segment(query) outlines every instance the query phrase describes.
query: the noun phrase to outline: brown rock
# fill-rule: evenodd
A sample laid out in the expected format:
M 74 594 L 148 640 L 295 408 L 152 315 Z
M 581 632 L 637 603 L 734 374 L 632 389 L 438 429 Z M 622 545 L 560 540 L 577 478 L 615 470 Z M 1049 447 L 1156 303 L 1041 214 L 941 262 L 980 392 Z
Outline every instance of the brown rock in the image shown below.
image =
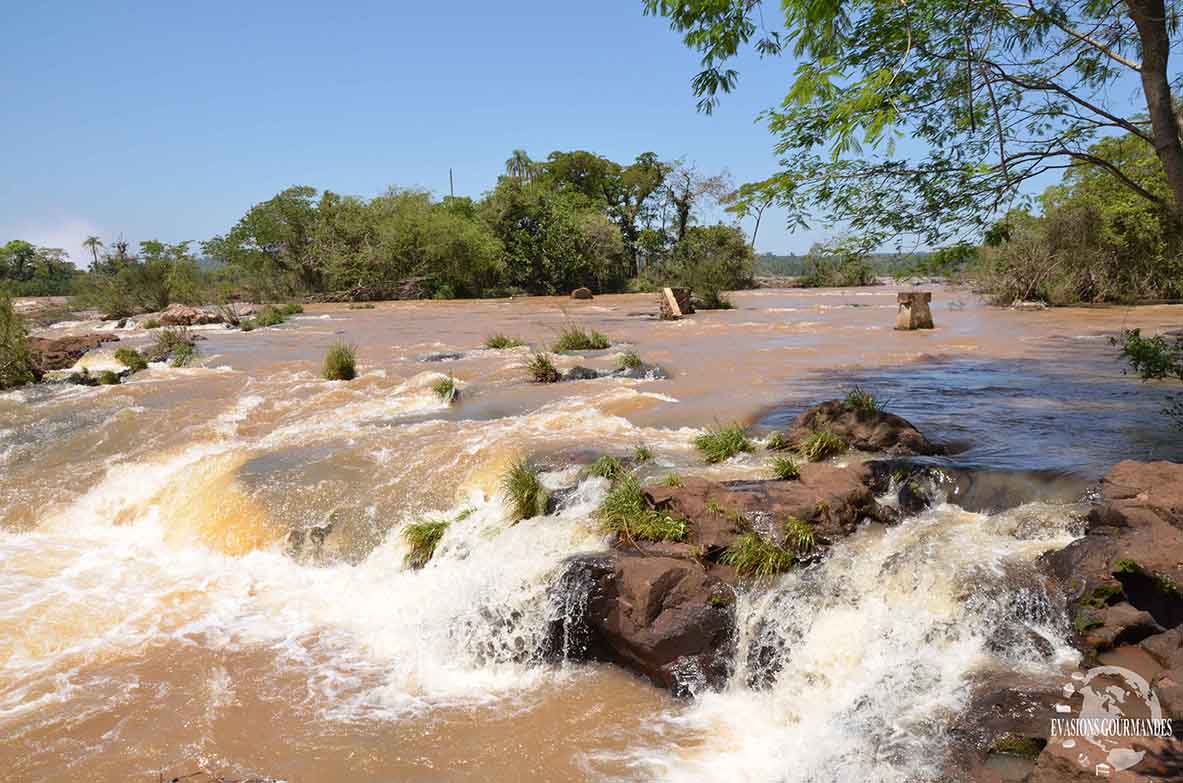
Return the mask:
M 679 695 L 687 695 L 706 687 L 717 687 L 725 681 L 734 652 L 735 607 L 733 590 L 694 561 L 664 557 L 645 557 L 622 553 L 573 557 L 552 594 L 552 603 L 560 608 L 550 633 L 552 651 L 568 660 L 593 658 L 611 661 L 646 676 Z
M 89 351 L 105 343 L 120 340 L 117 336 L 107 333 L 92 333 L 87 334 L 54 338 L 33 337 L 29 339 L 29 345 L 35 366 L 40 374 L 51 371 L 65 369 L 73 365 Z
M 573 290 L 570 295 L 571 299 L 582 300 L 590 300 L 594 298 L 591 290 L 585 287 L 581 287 Z
M 790 444 L 795 447 L 816 431 L 828 429 L 843 439 L 850 447 L 864 451 L 885 452 L 895 455 L 935 455 L 944 453 L 944 448 L 932 443 L 909 422 L 897 415 L 882 411 L 864 411 L 847 406 L 843 400 L 831 400 L 810 408 L 798 416 L 788 430 L 787 437 Z
M 174 303 L 159 314 L 158 319 L 163 326 L 187 326 L 217 323 L 222 321 L 221 315 L 204 311 L 198 308 L 178 303 Z

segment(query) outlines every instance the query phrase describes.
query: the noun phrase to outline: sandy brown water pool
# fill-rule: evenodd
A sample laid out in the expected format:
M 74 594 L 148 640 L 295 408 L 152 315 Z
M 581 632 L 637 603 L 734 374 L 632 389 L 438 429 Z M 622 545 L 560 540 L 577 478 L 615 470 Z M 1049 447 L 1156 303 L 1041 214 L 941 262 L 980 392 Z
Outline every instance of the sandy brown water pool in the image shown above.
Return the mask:
M 891 781 L 921 774 L 894 759 L 874 757 L 832 728 L 833 714 L 800 713 L 789 697 L 800 681 L 768 696 L 736 690 L 687 705 L 611 667 L 545 666 L 533 654 L 542 641 L 548 581 L 566 556 L 604 546 L 590 515 L 605 488 L 577 480 L 574 463 L 603 452 L 624 455 L 643 443 L 656 454 L 645 475 L 673 472 L 729 478 L 766 476 L 760 453 L 707 468 L 691 448 L 694 435 L 714 422 L 738 421 L 767 432 L 814 402 L 861 383 L 936 438 L 964 445 L 958 464 L 1001 470 L 1044 470 L 1093 479 L 1119 458 L 1181 458 L 1183 447 L 1159 414 L 1166 391 L 1123 375 L 1108 337 L 1122 328 L 1177 329 L 1183 306 L 1016 312 L 985 307 L 961 290 L 936 290 L 932 332 L 894 332 L 895 286 L 846 290 L 762 290 L 734 294 L 736 309 L 660 323 L 649 295 L 603 296 L 587 303 L 541 297 L 513 301 L 384 303 L 369 311 L 314 305 L 282 327 L 251 332 L 203 331 L 201 367 L 154 368 L 116 387 L 47 386 L 0 394 L 0 776 L 18 780 L 147 780 L 206 767 L 233 776 L 259 774 L 298 780 L 604 780 L 697 779 L 804 780 L 810 766 Z M 525 379 L 530 350 L 485 351 L 484 338 L 500 331 L 543 346 L 570 320 L 607 333 L 614 347 L 557 362 L 608 369 L 629 348 L 669 372 L 669 380 L 599 379 L 538 387 Z M 1032 559 L 1040 548 L 1016 544 L 975 517 L 952 509 L 905 532 L 851 543 L 851 559 L 835 558 L 834 579 L 875 585 L 852 556 L 888 560 L 901 547 Z M 503 467 L 522 453 L 547 464 L 549 481 L 578 486 L 558 514 L 508 527 L 496 486 Z M 818 674 L 894 678 L 910 639 L 865 598 L 835 627 L 860 628 L 886 646 L 877 660 L 816 659 Z M 397 528 L 428 513 L 458 518 L 428 568 L 409 572 Z M 931 718 L 955 707 L 958 668 L 902 685 L 900 700 Z M 905 621 L 915 630 L 965 609 L 952 599 L 964 574 L 953 567 L 936 585 L 900 585 L 899 591 L 929 590 L 933 604 Z M 317 375 L 324 349 L 341 338 L 357 345 L 362 375 L 351 383 L 325 383 Z M 446 407 L 430 387 L 450 372 L 462 386 L 460 404 Z M 760 741 L 800 750 L 800 760 L 756 761 Z M 290 530 L 325 530 L 324 544 L 290 551 Z M 951 642 L 939 652 L 971 669 L 978 652 Z M 1066 525 L 1050 521 L 1043 545 L 1063 541 Z M 820 622 L 815 654 L 838 649 Z M 809 680 L 837 705 L 850 695 Z M 781 735 L 776 727 L 809 723 L 822 728 Z M 803 750 L 811 744 L 835 750 L 815 758 Z

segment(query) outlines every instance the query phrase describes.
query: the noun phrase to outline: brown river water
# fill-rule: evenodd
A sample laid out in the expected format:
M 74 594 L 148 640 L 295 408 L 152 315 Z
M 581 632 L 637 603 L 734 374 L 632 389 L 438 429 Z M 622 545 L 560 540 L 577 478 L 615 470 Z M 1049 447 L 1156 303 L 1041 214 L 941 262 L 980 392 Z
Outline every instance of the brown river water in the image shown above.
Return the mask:
M 541 297 L 511 301 L 385 303 L 367 311 L 315 305 L 283 326 L 247 333 L 205 328 L 200 367 L 152 369 L 112 387 L 44 386 L 0 394 L 0 781 L 155 780 L 186 774 L 263 775 L 295 781 L 939 780 L 944 728 L 963 706 L 973 677 L 1003 663 L 1045 670 L 1074 664 L 1065 623 L 1028 571 L 1038 554 L 1071 541 L 1081 489 L 1120 458 L 1183 458 L 1183 445 L 1159 413 L 1168 390 L 1125 376 L 1108 337 L 1123 328 L 1168 329 L 1183 323 L 1183 306 L 1016 312 L 985 307 L 964 291 L 936 290 L 933 332 L 894 332 L 895 286 L 846 290 L 761 290 L 734 294 L 736 309 L 660 323 L 650 295 L 603 296 L 587 303 Z M 741 642 L 771 634 L 790 644 L 792 658 L 767 688 L 753 690 L 745 659 L 727 689 L 682 702 L 613 667 L 541 662 L 552 585 L 565 557 L 605 546 L 590 517 L 607 483 L 581 477 L 578 466 L 603 453 L 626 455 L 642 443 L 656 454 L 643 475 L 698 474 L 723 479 L 768 476 L 761 451 L 708 468 L 696 457 L 691 439 L 712 422 L 744 422 L 760 437 L 855 383 L 873 391 L 933 438 L 958 445 L 950 464 L 995 476 L 1022 499 L 992 508 L 944 504 L 891 530 L 867 529 L 835 547 L 825 563 L 740 600 Z M 614 347 L 556 363 L 607 369 L 629 348 L 669 372 L 669 380 L 598 379 L 540 386 L 525 379 L 529 348 L 493 352 L 480 347 L 496 331 L 547 344 L 568 319 L 607 333 Z M 549 486 L 570 489 L 557 513 L 510 526 L 498 487 L 499 473 L 520 454 L 541 462 Z M 427 568 L 408 570 L 399 527 L 429 514 L 455 519 Z M 1053 642 L 1052 661 L 1028 651 L 992 652 L 985 641 L 999 623 L 1018 623 Z M 348 383 L 319 380 L 319 358 L 339 338 L 357 345 L 361 377 Z M 449 408 L 430 389 L 448 372 L 460 382 L 461 400 Z M 145 333 L 127 329 L 122 344 L 147 342 Z M 314 530 L 296 552 L 289 532 Z M 110 350 L 85 360 L 100 367 Z

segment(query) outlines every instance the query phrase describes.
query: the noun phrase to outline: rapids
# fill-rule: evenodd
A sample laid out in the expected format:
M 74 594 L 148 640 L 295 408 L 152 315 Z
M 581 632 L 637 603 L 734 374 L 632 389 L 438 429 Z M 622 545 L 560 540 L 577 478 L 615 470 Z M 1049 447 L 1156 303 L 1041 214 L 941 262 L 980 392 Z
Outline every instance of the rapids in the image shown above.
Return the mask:
M 1175 326 L 1179 308 L 1081 309 L 1032 313 L 989 310 L 957 291 L 937 291 L 932 333 L 894 333 L 894 288 L 737 293 L 735 310 L 657 323 L 649 296 L 607 296 L 583 304 L 557 300 L 389 303 L 368 311 L 321 305 L 283 326 L 247 334 L 208 329 L 198 368 L 155 367 L 120 387 L 33 387 L 0 395 L 0 767 L 15 781 L 147 779 L 199 770 L 304 780 L 587 780 L 906 781 L 934 779 L 947 751 L 947 728 L 965 703 L 972 678 L 999 666 L 1054 667 L 1074 663 L 1066 626 L 1031 563 L 1074 537 L 1080 488 L 1119 458 L 1180 458 L 1183 448 L 1157 418 L 1163 391 L 1123 376 L 1105 337 L 1121 328 Z M 591 516 L 608 483 L 581 476 L 578 465 L 603 452 L 624 456 L 643 443 L 656 456 L 643 475 L 694 474 L 724 479 L 767 477 L 761 452 L 705 467 L 690 443 L 711 422 L 738 420 L 765 431 L 854 382 L 869 387 L 933 438 L 966 446 L 949 464 L 990 474 L 1009 502 L 941 505 L 890 530 L 869 526 L 834 548 L 827 560 L 740 598 L 740 662 L 726 688 L 682 702 L 611 666 L 543 663 L 550 588 L 566 557 L 605 546 Z M 628 347 L 670 372 L 670 380 L 602 379 L 541 386 L 525 383 L 526 348 L 492 352 L 480 346 L 495 331 L 547 343 L 568 317 L 609 334 L 614 348 L 558 361 L 608 369 Z M 545 481 L 562 500 L 554 514 L 510 526 L 497 484 L 503 467 L 523 453 L 546 465 Z M 424 516 L 455 519 L 426 568 L 408 570 L 400 527 Z M 328 343 L 343 338 L 357 344 L 362 375 L 351 383 L 321 381 L 316 367 Z M 444 406 L 430 386 L 450 372 L 463 390 L 459 405 Z M 1019 644 L 998 644 L 999 636 L 1042 640 L 1055 651 L 1050 660 Z M 319 538 L 293 546 L 292 531 L 319 531 Z

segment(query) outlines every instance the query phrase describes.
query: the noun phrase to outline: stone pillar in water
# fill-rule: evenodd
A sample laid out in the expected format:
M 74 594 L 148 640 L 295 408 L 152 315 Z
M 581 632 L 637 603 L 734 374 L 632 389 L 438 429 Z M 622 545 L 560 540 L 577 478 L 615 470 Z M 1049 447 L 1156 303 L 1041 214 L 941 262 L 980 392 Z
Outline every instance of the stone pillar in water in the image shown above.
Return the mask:
M 691 303 L 691 293 L 689 289 L 683 288 L 673 288 L 667 287 L 662 289 L 658 296 L 659 311 L 661 320 L 673 320 L 695 312 Z
M 934 324 L 930 306 L 932 293 L 916 291 L 897 294 L 898 308 L 895 330 L 934 329 Z

